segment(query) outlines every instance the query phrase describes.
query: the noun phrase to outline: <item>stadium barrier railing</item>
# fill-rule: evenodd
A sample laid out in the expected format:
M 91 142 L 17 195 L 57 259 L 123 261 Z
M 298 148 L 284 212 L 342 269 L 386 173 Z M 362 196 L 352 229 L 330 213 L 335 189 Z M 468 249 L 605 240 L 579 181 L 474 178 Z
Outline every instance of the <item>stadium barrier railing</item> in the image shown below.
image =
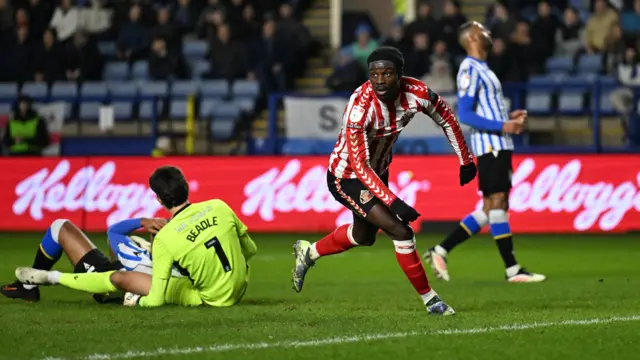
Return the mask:
M 87 231 L 103 231 L 111 224 L 124 219 L 139 217 L 170 216 L 160 206 L 147 184 L 149 175 L 156 167 L 167 164 L 167 159 L 144 157 L 112 157 L 0 158 L 0 167 L 10 170 L 0 178 L 0 211 L 0 231 L 22 231 L 45 230 L 56 218 L 66 218 Z M 640 156 L 623 154 L 538 155 L 516 154 L 514 158 L 513 187 L 509 200 L 511 229 L 519 233 L 627 232 L 640 230 Z M 352 214 L 332 198 L 326 187 L 327 156 L 301 157 L 280 156 L 250 157 L 172 157 L 170 163 L 181 168 L 189 181 L 191 202 L 220 197 L 231 206 L 253 232 L 330 232 L 338 225 L 352 221 Z M 456 222 L 472 209 L 483 205 L 475 182 L 460 188 L 458 181 L 459 163 L 453 155 L 432 155 L 428 156 L 398 156 L 394 158 L 389 187 L 423 215 L 414 225 L 415 230 L 434 231 L 434 224 Z

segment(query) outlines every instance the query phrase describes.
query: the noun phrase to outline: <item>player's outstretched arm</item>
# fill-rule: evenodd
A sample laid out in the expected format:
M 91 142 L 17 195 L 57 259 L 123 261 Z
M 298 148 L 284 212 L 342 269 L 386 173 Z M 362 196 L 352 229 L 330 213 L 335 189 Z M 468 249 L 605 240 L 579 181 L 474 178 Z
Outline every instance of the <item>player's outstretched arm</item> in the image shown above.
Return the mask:
M 107 231 L 108 243 L 112 253 L 118 253 L 118 246 L 122 243 L 130 242 L 127 236 L 136 230 L 142 227 L 140 218 L 136 219 L 132 219 L 121 221 L 110 226 Z
M 165 291 L 171 274 L 173 259 L 169 252 L 165 248 L 161 237 L 156 237 L 153 243 L 153 264 L 151 288 L 147 296 L 141 297 L 138 301 L 139 306 L 144 307 L 156 307 L 164 305 L 165 301 Z
M 477 70 L 471 67 L 461 69 L 457 79 L 458 95 L 458 101 L 457 105 L 460 122 L 473 128 L 479 130 L 495 132 L 502 132 L 503 128 L 502 123 L 485 118 L 475 113 L 475 109 L 480 81 L 478 75 Z

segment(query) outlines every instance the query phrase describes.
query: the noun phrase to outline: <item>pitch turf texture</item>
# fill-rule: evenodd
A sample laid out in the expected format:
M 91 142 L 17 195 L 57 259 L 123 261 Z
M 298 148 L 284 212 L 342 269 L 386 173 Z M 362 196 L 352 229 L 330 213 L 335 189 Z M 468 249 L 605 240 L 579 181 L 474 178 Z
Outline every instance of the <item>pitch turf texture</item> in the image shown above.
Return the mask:
M 432 285 L 459 313 L 452 318 L 429 317 L 396 263 L 392 245 L 381 235 L 374 247 L 356 249 L 346 254 L 323 259 L 310 271 L 303 293 L 297 294 L 291 290 L 290 277 L 292 265 L 291 246 L 298 237 L 293 235 L 258 235 L 254 236 L 260 252 L 253 261 L 250 287 L 241 305 L 227 309 L 166 307 L 159 309 L 124 308 L 116 305 L 98 305 L 90 295 L 59 287 L 43 287 L 39 304 L 0 298 L 2 359 L 121 359 L 138 358 L 183 359 L 554 359 L 640 359 L 640 241 L 634 236 L 518 236 L 516 240 L 517 255 L 522 263 L 548 276 L 548 282 L 540 284 L 508 284 L 504 281 L 501 261 L 492 240 L 484 235 L 473 239 L 453 253 L 449 263 L 452 281 L 448 283 L 432 280 Z M 40 237 L 36 234 L 3 234 L 0 238 L 0 282 L 12 282 L 14 267 L 30 264 Z M 436 243 L 441 236 L 423 235 L 417 240 L 421 251 Z M 64 258 L 57 267 L 63 270 L 72 269 Z M 94 242 L 104 245 L 104 236 L 93 235 Z

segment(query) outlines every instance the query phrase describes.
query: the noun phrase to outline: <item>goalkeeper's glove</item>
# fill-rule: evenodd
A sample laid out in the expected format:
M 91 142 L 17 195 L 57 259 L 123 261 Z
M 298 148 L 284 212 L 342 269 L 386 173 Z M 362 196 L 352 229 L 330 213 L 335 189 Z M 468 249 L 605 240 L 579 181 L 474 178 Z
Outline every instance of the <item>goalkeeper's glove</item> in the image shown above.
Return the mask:
M 127 292 L 124 297 L 123 305 L 126 306 L 132 307 L 136 307 L 138 304 L 140 300 L 141 296 L 133 293 Z
M 403 223 L 407 224 L 416 220 L 417 220 L 420 215 L 414 208 L 410 206 L 399 198 L 397 198 L 391 203 L 390 208 L 391 212 L 395 214 Z
M 470 182 L 475 178 L 477 173 L 477 169 L 475 163 L 471 162 L 470 164 L 464 165 L 461 166 L 459 175 L 460 179 L 460 186 L 464 186 Z
M 134 235 L 129 236 L 129 237 L 136 245 L 150 253 L 151 253 L 152 245 L 149 241 L 146 240 L 141 237 Z

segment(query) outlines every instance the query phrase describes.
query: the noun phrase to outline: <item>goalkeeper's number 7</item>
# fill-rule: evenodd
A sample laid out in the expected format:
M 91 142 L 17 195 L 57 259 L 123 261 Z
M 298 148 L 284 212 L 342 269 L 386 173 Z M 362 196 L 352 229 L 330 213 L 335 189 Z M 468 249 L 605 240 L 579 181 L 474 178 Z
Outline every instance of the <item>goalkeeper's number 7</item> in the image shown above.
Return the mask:
M 211 240 L 207 241 L 204 245 L 207 249 L 214 248 L 215 251 L 218 257 L 225 272 L 228 272 L 232 270 L 229 260 L 225 253 L 223 248 L 217 237 L 213 237 Z

